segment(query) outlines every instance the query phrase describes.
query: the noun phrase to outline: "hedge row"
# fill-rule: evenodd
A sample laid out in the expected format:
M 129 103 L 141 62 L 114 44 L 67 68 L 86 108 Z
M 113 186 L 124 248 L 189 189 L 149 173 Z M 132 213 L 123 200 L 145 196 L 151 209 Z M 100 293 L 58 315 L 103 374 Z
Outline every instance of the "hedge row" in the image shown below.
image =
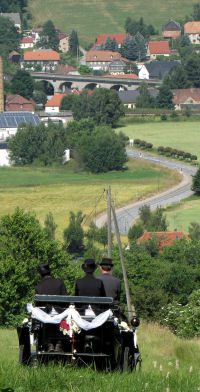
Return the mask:
M 152 143 L 149 143 L 143 140 L 137 139 L 135 139 L 134 142 L 134 144 L 138 147 L 145 149 L 152 149 L 153 145 Z
M 161 155 L 165 155 L 170 156 L 175 158 L 186 159 L 193 161 L 193 160 L 197 160 L 197 156 L 192 154 L 191 153 L 180 150 L 174 149 L 170 147 L 167 147 L 159 146 L 157 150 Z

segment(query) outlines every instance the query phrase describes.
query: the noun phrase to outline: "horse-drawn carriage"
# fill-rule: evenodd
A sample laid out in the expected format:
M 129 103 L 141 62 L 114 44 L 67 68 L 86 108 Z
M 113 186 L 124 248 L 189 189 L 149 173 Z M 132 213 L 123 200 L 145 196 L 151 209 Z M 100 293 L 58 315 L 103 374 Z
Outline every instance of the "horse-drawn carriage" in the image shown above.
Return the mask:
M 137 343 L 136 330 L 138 323 L 137 318 L 133 318 L 130 324 L 122 320 L 118 307 L 113 302 L 112 298 L 60 296 L 50 295 L 35 295 L 35 306 L 28 304 L 27 309 L 30 314 L 30 318 L 26 320 L 24 324 L 18 328 L 19 345 L 20 349 L 19 358 L 20 363 L 30 365 L 36 363 L 45 363 L 51 360 L 66 362 L 80 366 L 90 365 L 94 364 L 95 368 L 105 370 L 105 369 L 112 370 L 116 369 L 124 371 L 129 369 L 130 371 L 135 370 L 137 365 L 141 367 L 141 357 Z M 34 352 L 31 346 L 35 347 Z

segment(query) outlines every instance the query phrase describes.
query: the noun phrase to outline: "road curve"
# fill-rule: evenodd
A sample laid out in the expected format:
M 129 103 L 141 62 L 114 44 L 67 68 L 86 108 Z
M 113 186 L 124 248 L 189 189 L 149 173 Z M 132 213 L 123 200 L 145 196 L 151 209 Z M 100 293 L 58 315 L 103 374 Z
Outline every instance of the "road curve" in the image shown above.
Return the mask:
M 141 153 L 135 150 L 131 149 L 127 149 L 127 155 L 131 158 L 142 159 L 153 163 L 159 165 L 175 170 L 179 171 L 183 175 L 183 179 L 178 185 L 171 188 L 166 191 L 138 202 L 133 203 L 121 208 L 117 209 L 116 210 L 117 217 L 120 234 L 127 235 L 130 227 L 135 219 L 138 218 L 139 212 L 139 208 L 145 204 L 149 205 L 152 211 L 153 210 L 160 206 L 164 207 L 164 206 L 175 203 L 193 194 L 191 187 L 192 177 L 196 172 L 197 169 L 192 166 L 186 165 L 182 163 L 169 160 L 165 158 L 156 156 L 146 153 Z M 105 223 L 107 219 L 106 213 L 97 218 L 95 224 L 96 222 L 97 227 L 102 227 Z M 112 229 L 114 233 L 114 226 L 112 221 Z

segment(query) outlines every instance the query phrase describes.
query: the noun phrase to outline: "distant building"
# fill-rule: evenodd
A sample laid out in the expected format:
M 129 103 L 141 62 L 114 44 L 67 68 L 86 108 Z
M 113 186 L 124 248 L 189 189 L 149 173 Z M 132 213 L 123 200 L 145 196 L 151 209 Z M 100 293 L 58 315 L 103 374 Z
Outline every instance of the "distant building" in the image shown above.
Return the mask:
M 181 63 L 178 61 L 161 61 L 155 60 L 148 63 L 143 64 L 140 68 L 139 73 L 139 78 L 142 79 L 163 79 L 172 68 L 176 66 L 181 66 Z
M 3 112 L 1 113 L 0 114 L 0 140 L 3 141 L 12 136 L 16 134 L 18 126 L 22 123 L 30 123 L 34 125 L 38 125 L 40 122 L 40 120 L 38 116 L 30 112 Z
M 136 99 L 139 95 L 139 91 L 138 89 L 136 90 L 118 91 L 118 95 L 120 99 L 124 106 L 128 107 L 130 109 L 135 108 L 136 100 Z M 150 92 L 151 96 L 155 98 L 158 94 L 158 90 L 151 88 L 153 89 L 149 89 L 149 94 Z
M 147 56 L 149 56 L 150 60 L 155 60 L 158 55 L 169 56 L 170 54 L 169 42 L 167 41 L 150 41 L 148 45 L 147 52 Z
M 42 70 L 45 71 L 54 70 L 59 63 L 60 59 L 60 55 L 58 52 L 51 50 L 39 50 L 35 51 L 28 51 L 24 52 L 23 61 L 20 66 L 23 68 L 27 65 L 25 64 L 32 65 L 32 66 L 34 70 L 35 65 L 40 65 Z
M 86 65 L 94 70 L 99 70 L 108 71 L 110 64 L 115 60 L 117 60 L 121 58 L 121 54 L 117 52 L 107 51 L 95 50 L 91 50 L 86 53 Z
M 59 33 L 58 35 L 59 41 L 59 50 L 63 52 L 64 53 L 68 52 L 69 50 L 69 35 L 63 33 Z
M 190 21 L 192 22 L 187 22 L 184 26 L 184 33 L 188 35 L 189 38 L 191 43 L 194 44 L 200 44 L 200 21 Z
M 34 41 L 32 37 L 23 37 L 21 40 L 21 41 L 20 45 L 21 49 L 33 48 L 34 44 Z
M 12 95 L 6 95 L 5 102 L 5 111 L 12 111 L 10 112 L 17 111 L 23 111 L 34 112 L 34 106 L 37 104 L 32 100 L 28 100 L 25 98 L 19 95 L 14 94 Z
M 19 31 L 20 33 L 21 31 L 21 21 L 20 14 L 18 13 L 2 13 L 1 11 L 0 16 L 6 17 L 10 19 L 11 19 L 15 26 Z
M 173 101 L 176 110 L 180 110 L 185 108 L 188 107 L 192 109 L 197 108 L 195 109 L 200 109 L 200 88 L 190 88 L 186 89 L 173 89 L 171 90 L 173 94 Z
M 55 94 L 45 105 L 45 112 L 48 113 L 59 113 L 60 111 L 60 107 L 63 97 L 67 95 L 65 94 Z
M 115 40 L 118 46 L 118 48 L 121 48 L 123 42 L 126 38 L 127 36 L 128 35 L 123 33 L 121 34 L 103 34 L 96 37 L 94 48 L 96 48 L 102 44 L 105 44 L 108 38 L 112 39 L 110 40 Z
M 162 34 L 164 38 L 168 39 L 175 38 L 175 39 L 181 36 L 181 28 L 180 24 L 176 22 L 172 19 L 170 19 L 167 23 L 162 26 Z
M 148 241 L 154 237 L 158 239 L 159 244 L 159 248 L 160 252 L 162 252 L 164 247 L 173 244 L 175 240 L 176 241 L 182 239 L 190 240 L 190 239 L 184 232 L 180 231 L 164 231 L 162 232 L 145 232 L 139 239 L 138 237 L 137 243 L 141 244 L 144 242 Z

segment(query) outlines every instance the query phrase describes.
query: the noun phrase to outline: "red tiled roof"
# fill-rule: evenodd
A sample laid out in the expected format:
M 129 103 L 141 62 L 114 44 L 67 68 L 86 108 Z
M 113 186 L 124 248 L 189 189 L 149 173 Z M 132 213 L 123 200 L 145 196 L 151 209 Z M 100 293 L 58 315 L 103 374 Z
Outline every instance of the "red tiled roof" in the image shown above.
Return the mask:
M 24 37 L 21 39 L 21 43 L 33 43 L 33 38 L 31 37 Z
M 200 32 L 200 21 L 190 21 L 192 22 L 187 22 L 184 26 L 184 30 L 185 34 L 197 34 L 195 33 L 199 34 Z
M 24 52 L 24 60 L 27 61 L 50 60 L 50 61 L 55 60 L 59 61 L 60 59 L 60 54 L 55 51 L 26 51 L 28 52 Z
M 65 95 L 66 97 L 66 94 L 56 94 L 46 103 L 45 107 L 60 107 L 61 103 L 62 100 Z
M 97 36 L 95 43 L 95 45 L 100 45 L 101 43 L 105 43 L 108 37 L 112 39 L 111 40 L 115 39 L 118 44 L 121 44 L 124 40 L 126 38 L 127 34 L 105 34 Z
M 181 231 L 167 231 L 165 232 L 145 232 L 137 241 L 138 243 L 142 243 L 143 241 L 147 241 L 153 237 L 154 236 L 158 237 L 160 240 L 160 251 L 165 246 L 171 245 L 175 240 L 179 240 L 183 238 L 190 240 L 190 238 L 185 234 Z
M 108 62 L 121 58 L 121 54 L 117 52 L 108 51 L 92 50 L 91 50 L 86 53 L 86 59 L 87 63 L 88 61 L 92 62 L 91 61 L 97 62 L 95 61 L 106 61 Z
M 149 50 L 150 54 L 170 54 L 169 42 L 167 41 L 150 41 L 149 44 Z
M 181 104 L 185 103 L 190 97 L 194 102 L 195 103 L 200 103 L 200 88 L 190 88 L 186 89 L 172 89 L 173 96 L 173 102 L 176 104 Z
M 68 37 L 68 35 L 63 33 L 58 33 L 58 37 L 60 41 L 61 40 Z
M 25 98 L 21 96 L 16 94 L 11 94 L 13 95 L 6 95 L 5 106 L 5 110 L 8 111 L 32 111 L 34 110 L 34 106 L 36 103 L 32 100 L 28 100 Z

